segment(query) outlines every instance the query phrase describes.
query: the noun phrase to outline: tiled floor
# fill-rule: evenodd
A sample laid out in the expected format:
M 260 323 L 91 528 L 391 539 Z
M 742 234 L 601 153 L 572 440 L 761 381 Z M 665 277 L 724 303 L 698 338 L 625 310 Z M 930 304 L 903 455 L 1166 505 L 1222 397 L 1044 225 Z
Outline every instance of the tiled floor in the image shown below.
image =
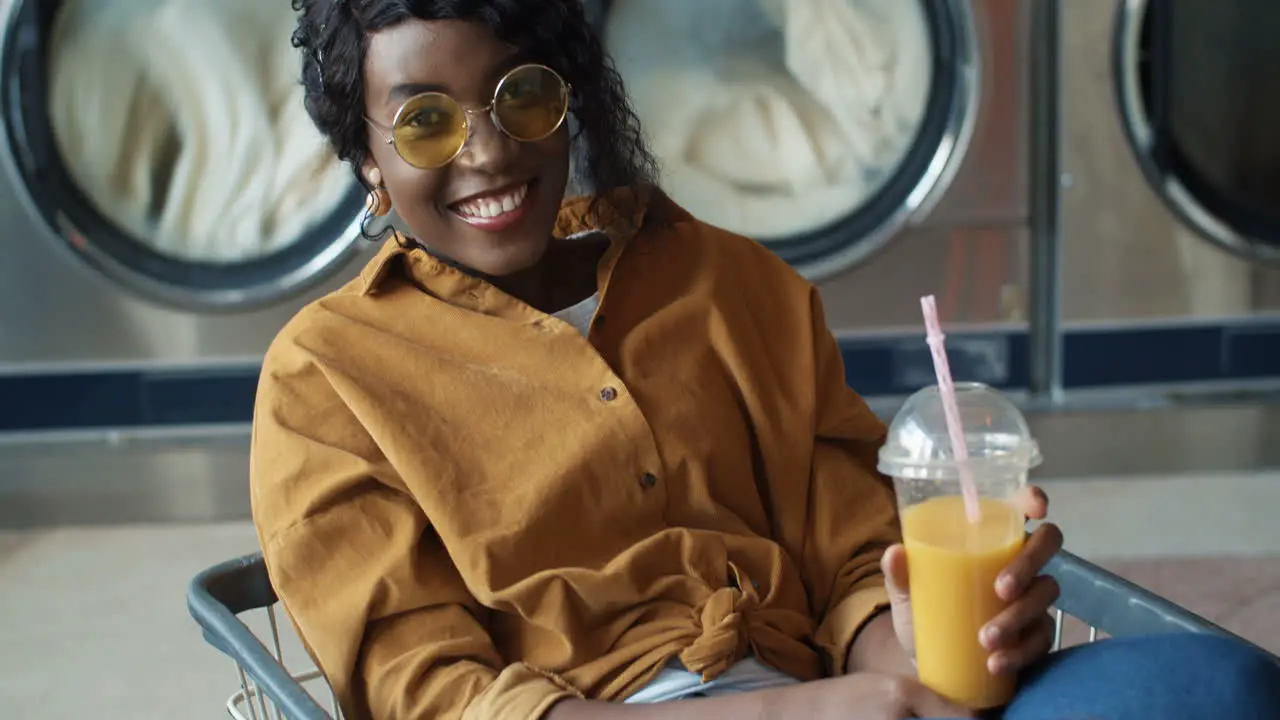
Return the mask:
M 254 550 L 256 541 L 247 523 L 221 525 L 79 529 L 0 534 L 0 718 L 225 718 L 221 707 L 236 684 L 232 663 L 205 645 L 185 612 L 185 584 L 195 572 L 216 562 Z M 1280 652 L 1280 524 L 1273 519 L 1280 502 L 1280 473 L 1118 480 L 1045 481 L 1052 498 L 1051 516 L 1065 529 L 1070 550 L 1103 563 L 1276 652 Z
M 244 524 L 207 527 L 167 527 L 67 530 L 0 536 L 0 696 L 0 716 L 16 718 L 74 718 L 129 719 L 226 717 L 218 709 L 234 685 L 233 663 L 204 646 L 197 630 L 185 613 L 185 584 L 197 570 L 224 559 L 255 550 L 253 530 Z

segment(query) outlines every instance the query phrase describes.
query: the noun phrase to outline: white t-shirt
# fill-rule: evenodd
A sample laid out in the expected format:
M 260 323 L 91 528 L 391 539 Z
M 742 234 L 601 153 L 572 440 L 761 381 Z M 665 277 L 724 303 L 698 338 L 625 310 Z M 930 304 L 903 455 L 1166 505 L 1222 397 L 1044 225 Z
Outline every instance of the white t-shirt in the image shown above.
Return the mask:
M 575 327 L 585 338 L 588 334 L 591 322 L 599 305 L 600 297 L 598 292 L 571 306 L 557 312 L 553 316 Z
M 654 679 L 650 684 L 624 702 L 628 704 L 646 704 L 667 702 L 702 697 L 712 697 L 751 692 L 797 684 L 797 680 L 761 663 L 753 657 L 749 657 L 734 665 L 719 677 L 707 683 L 703 683 L 701 675 L 685 670 L 677 660 L 671 661 Z

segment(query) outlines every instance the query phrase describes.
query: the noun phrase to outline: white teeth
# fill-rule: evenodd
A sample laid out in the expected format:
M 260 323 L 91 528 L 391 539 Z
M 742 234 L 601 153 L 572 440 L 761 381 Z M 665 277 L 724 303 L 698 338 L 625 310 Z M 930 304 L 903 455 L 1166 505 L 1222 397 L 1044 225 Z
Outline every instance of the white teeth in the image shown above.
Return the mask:
M 528 193 L 528 184 L 501 196 L 487 197 L 469 201 L 457 207 L 457 211 L 463 216 L 490 219 L 513 211 L 522 205 Z

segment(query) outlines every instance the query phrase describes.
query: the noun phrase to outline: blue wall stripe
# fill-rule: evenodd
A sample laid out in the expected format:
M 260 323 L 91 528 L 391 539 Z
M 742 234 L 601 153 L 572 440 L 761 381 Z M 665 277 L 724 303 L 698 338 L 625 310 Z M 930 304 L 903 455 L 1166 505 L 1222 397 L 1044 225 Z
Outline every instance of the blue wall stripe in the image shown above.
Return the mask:
M 248 422 L 251 418 L 258 373 L 254 367 L 230 371 L 226 370 L 176 374 L 164 372 L 118 371 L 76 374 L 0 376 L 0 432 L 103 428 L 118 428 Z
M 1063 380 L 1065 386 L 1111 386 L 1156 383 L 1169 383 L 1224 379 L 1236 374 L 1223 360 L 1223 328 L 1199 327 L 1130 330 L 1126 332 L 1096 331 L 1073 333 L 1069 343 L 1064 343 Z
M 0 432 L 188 425 L 249 422 L 258 373 L 254 367 L 193 372 L 106 371 L 93 373 L 0 376 Z M 1266 324 L 1127 329 L 1072 330 L 1064 335 L 1064 383 L 1067 388 L 1100 388 L 1133 385 L 1280 378 L 1280 321 Z M 907 394 L 933 381 L 932 360 L 920 334 L 844 339 L 841 343 L 849 384 L 867 396 Z M 948 334 L 947 340 L 953 375 L 959 380 L 980 381 L 1004 389 L 1025 388 L 1029 377 L 1029 346 L 1026 331 L 1004 331 Z

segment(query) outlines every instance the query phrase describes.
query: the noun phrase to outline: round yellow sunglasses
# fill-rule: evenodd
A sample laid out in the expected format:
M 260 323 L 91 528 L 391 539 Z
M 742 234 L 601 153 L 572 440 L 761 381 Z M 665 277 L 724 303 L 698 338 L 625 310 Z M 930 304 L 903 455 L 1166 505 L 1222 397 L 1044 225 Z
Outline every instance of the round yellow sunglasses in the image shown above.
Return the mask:
M 427 92 L 412 97 L 401 106 L 390 129 L 383 128 L 371 119 L 366 118 L 388 145 L 394 146 L 398 154 L 409 164 L 420 169 L 436 169 L 446 166 L 461 153 L 472 134 L 472 114 L 488 114 L 495 126 L 506 135 L 520 142 L 537 142 L 550 136 L 561 127 L 568 113 L 570 86 L 551 68 L 537 64 L 526 64 L 513 68 L 497 83 L 491 103 L 481 108 L 469 109 L 445 93 Z

